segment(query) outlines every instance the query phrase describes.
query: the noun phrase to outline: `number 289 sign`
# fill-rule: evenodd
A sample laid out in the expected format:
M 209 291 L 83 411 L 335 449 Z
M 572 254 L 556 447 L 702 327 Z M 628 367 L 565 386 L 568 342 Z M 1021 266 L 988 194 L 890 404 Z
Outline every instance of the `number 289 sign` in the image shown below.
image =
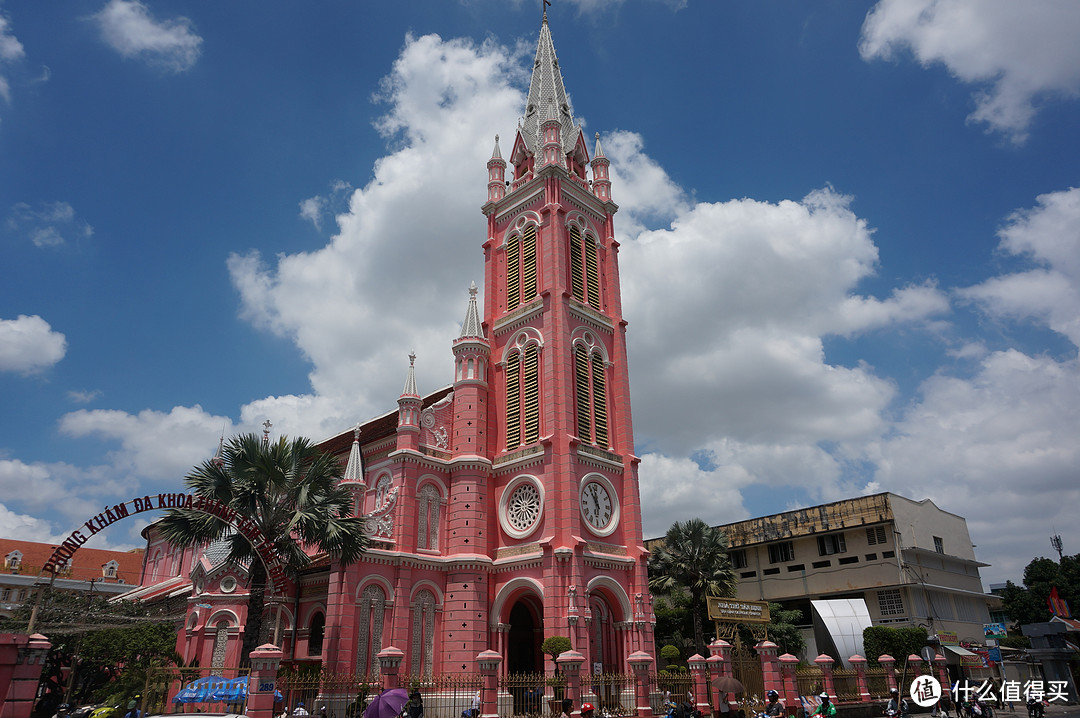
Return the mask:
M 258 693 L 269 693 L 274 692 L 275 688 L 275 681 L 267 681 L 258 683 Z

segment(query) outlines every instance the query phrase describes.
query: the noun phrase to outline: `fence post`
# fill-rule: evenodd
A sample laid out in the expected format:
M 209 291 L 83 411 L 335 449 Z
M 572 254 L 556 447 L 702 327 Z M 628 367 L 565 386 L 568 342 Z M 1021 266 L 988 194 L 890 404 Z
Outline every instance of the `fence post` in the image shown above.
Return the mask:
M 248 683 L 248 692 L 247 705 L 245 713 L 251 718 L 272 718 L 274 714 L 275 693 L 277 689 L 277 679 L 278 669 L 284 653 L 276 646 L 267 642 L 250 653 L 250 669 Z
M 714 698 L 713 703 L 717 711 L 720 711 L 721 697 L 724 693 L 717 686 L 718 679 L 732 674 L 731 665 L 730 644 L 721 639 L 717 639 L 708 646 L 711 655 L 709 662 L 715 671 L 712 677 L 712 685 Z
M 34 634 L 30 636 L 12 634 L 5 634 L 5 652 L 12 662 L 7 664 L 3 672 L 8 675 L 8 685 L 3 695 L 0 695 L 0 702 L 5 718 L 29 718 L 33 709 L 40 677 L 46 657 L 52 645 L 43 634 Z
M 897 682 L 895 672 L 895 659 L 891 656 L 887 654 L 882 654 L 878 659 L 879 664 L 883 667 L 886 678 L 887 686 L 890 691 L 897 688 Z
M 637 651 L 627 656 L 627 661 L 630 665 L 635 677 L 636 707 L 636 715 L 640 718 L 651 718 L 653 714 L 650 702 L 650 687 L 649 676 L 650 668 L 654 661 L 653 657 L 642 651 Z
M 910 683 L 914 678 L 922 674 L 922 659 L 920 655 L 912 654 L 907 657 L 908 672 L 908 683 L 899 689 L 902 696 L 907 694 Z
M 857 675 L 857 683 L 859 694 L 859 700 L 862 702 L 870 702 L 871 698 L 869 694 L 866 673 L 866 669 L 867 659 L 861 655 L 855 654 L 850 657 L 849 661 L 855 668 Z
M 482 718 L 498 718 L 498 674 L 502 657 L 497 651 L 487 650 L 477 655 L 478 668 L 482 678 L 482 687 L 481 704 Z
M 799 659 L 791 654 L 783 654 L 778 659 L 781 665 L 782 677 L 782 690 L 778 691 L 784 696 L 784 702 L 788 715 L 797 715 L 797 711 L 801 707 L 796 670 Z
M 823 684 L 824 684 L 823 691 L 829 695 L 835 702 L 836 696 L 833 674 L 833 669 L 834 659 L 826 654 L 820 654 L 813 662 L 819 666 L 822 672 Z
M 758 643 L 755 647 L 761 663 L 763 679 L 763 687 L 765 691 L 774 690 L 780 693 L 783 688 L 778 656 L 778 645 L 770 641 L 766 640 Z
M 376 656 L 380 664 L 380 668 L 382 681 L 382 690 L 396 689 L 400 687 L 399 669 L 404 657 L 404 652 L 394 646 L 389 646 L 379 652 Z
M 946 667 L 946 658 L 940 654 L 935 654 L 933 658 L 933 662 L 936 666 L 938 670 L 939 678 L 942 688 L 942 694 L 952 699 L 950 679 Z
M 566 677 L 566 686 L 564 698 L 569 698 L 573 703 L 572 715 L 580 715 L 581 695 L 581 680 L 580 669 L 585 660 L 585 656 L 576 650 L 570 650 L 560 654 L 556 660 L 561 672 Z
M 708 687 L 706 669 L 706 659 L 699 654 L 694 654 L 688 660 L 688 664 L 693 681 L 694 707 L 704 715 L 711 715 L 712 711 L 707 693 Z

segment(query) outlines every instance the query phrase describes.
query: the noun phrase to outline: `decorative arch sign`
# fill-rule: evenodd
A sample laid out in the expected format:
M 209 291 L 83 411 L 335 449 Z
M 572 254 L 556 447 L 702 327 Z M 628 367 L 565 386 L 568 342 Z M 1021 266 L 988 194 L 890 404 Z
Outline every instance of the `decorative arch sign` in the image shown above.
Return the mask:
M 182 493 L 147 495 L 117 504 L 90 518 L 79 528 L 73 531 L 54 551 L 41 570 L 55 574 L 89 538 L 121 519 L 149 511 L 174 508 L 192 510 L 213 516 L 225 522 L 247 539 L 265 566 L 272 593 L 286 585 L 287 576 L 273 545 L 250 518 L 242 515 L 226 504 L 211 498 Z

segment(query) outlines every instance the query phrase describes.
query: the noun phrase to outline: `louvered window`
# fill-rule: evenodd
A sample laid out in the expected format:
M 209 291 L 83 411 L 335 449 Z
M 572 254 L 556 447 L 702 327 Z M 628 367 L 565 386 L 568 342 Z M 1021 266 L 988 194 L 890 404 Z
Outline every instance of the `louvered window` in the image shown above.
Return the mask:
M 598 353 L 593 355 L 592 361 L 593 377 L 593 396 L 594 424 L 597 444 L 604 447 L 608 447 L 608 427 L 606 405 L 606 380 L 604 372 L 604 362 Z
M 591 413 L 590 406 L 589 363 L 585 347 L 578 344 L 575 348 L 575 371 L 576 377 L 578 438 L 588 442 L 592 443 Z
M 520 356 L 515 352 L 510 358 L 507 364 L 506 375 L 506 449 L 514 449 L 521 443 L 520 404 Z
M 573 297 L 598 309 L 600 305 L 597 251 L 595 244 L 592 240 L 582 235 L 580 228 L 571 224 L 569 232 L 570 244 L 571 292 Z
M 522 234 L 509 239 L 507 243 L 507 311 L 533 299 L 537 294 L 537 238 L 535 225 L 528 225 Z
M 539 440 L 540 416 L 539 366 L 539 349 L 537 345 L 531 344 L 522 352 L 515 352 L 508 358 L 506 375 L 506 446 L 508 450 L 513 449 L 523 443 L 528 444 Z
M 584 441 L 607 448 L 609 444 L 605 365 L 603 358 L 597 350 L 591 353 L 583 344 L 576 344 L 574 353 L 577 423 L 578 437 Z

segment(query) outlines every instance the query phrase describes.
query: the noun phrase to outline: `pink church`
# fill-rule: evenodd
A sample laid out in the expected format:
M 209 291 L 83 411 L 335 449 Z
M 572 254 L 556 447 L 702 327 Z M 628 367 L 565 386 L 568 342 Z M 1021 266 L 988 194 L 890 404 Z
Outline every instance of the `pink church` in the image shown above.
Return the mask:
M 281 645 L 287 663 L 315 662 L 338 674 L 378 674 L 377 653 L 392 645 L 404 653 L 401 674 L 420 677 L 475 671 L 477 654 L 490 649 L 501 653 L 503 673 L 544 671 L 543 639 L 567 635 L 590 671 L 628 672 L 627 656 L 637 651 L 655 654 L 630 406 L 629 381 L 609 164 L 597 137 L 592 157 L 570 107 L 545 15 L 540 32 L 525 112 L 506 160 L 497 136 L 488 167 L 483 315 L 478 307 L 476 286 L 470 288 L 460 335 L 451 344 L 456 366 L 452 386 L 421 396 L 410 362 L 397 410 L 346 431 L 323 444 L 346 464 L 342 482 L 354 492 L 356 513 L 366 515 L 372 546 L 363 560 L 346 568 L 318 556 L 287 600 L 268 606 L 264 637 Z M 246 609 L 244 568 L 226 564 L 215 546 L 183 553 L 158 540 L 150 526 L 142 598 L 190 592 L 185 628 L 178 634 L 178 653 L 205 666 L 237 666 Z

